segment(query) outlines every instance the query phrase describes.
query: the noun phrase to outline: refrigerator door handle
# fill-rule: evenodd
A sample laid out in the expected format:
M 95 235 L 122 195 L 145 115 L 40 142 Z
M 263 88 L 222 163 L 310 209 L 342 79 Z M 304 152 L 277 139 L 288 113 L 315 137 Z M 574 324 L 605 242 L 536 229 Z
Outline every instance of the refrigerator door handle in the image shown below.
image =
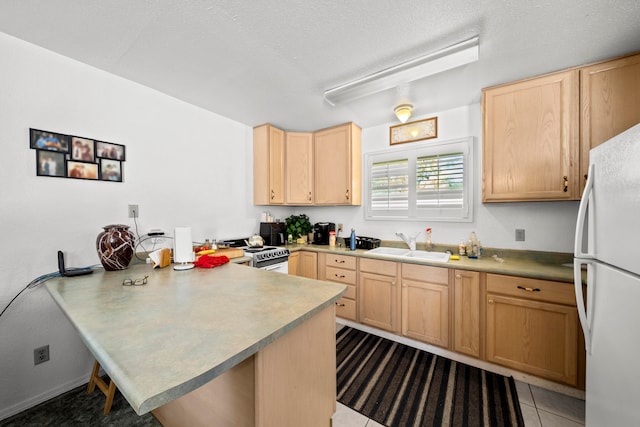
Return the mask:
M 594 300 L 588 296 L 592 296 L 594 289 L 592 265 L 594 261 L 587 259 L 574 259 L 574 284 L 578 315 L 583 332 L 585 341 L 585 347 L 587 354 L 591 355 L 592 321 Z M 587 264 L 587 302 L 589 303 L 589 307 L 587 309 L 583 296 L 581 267 L 583 264 Z
M 587 248 L 587 253 L 583 252 L 583 239 L 585 224 L 586 213 L 593 187 L 594 173 L 594 164 L 590 164 L 588 172 L 587 181 L 581 199 L 578 212 L 576 226 L 574 246 L 574 251 L 575 257 L 582 258 L 594 258 L 594 255 L 589 253 L 589 248 Z

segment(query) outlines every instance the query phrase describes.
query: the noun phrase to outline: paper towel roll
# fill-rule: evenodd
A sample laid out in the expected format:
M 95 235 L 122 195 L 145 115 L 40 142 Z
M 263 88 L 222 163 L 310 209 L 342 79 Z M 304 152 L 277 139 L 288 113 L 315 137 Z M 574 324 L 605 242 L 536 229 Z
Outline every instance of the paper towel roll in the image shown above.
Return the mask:
M 174 231 L 174 263 L 189 263 L 193 262 L 195 258 L 193 250 L 193 244 L 191 227 L 176 227 Z

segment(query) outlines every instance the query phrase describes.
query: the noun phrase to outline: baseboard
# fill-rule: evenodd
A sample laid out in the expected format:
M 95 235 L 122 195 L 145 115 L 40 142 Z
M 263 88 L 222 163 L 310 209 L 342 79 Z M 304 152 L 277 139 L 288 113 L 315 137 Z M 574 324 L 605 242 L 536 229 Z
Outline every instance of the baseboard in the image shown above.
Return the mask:
M 0 421 L 10 417 L 60 395 L 84 384 L 87 384 L 89 376 L 87 373 L 82 376 L 32 397 L 17 403 L 7 408 L 0 409 Z
M 424 343 L 405 337 L 345 319 L 341 318 L 336 318 L 336 323 L 348 326 L 369 333 L 437 355 L 445 357 L 452 360 L 505 376 L 511 376 L 516 380 L 540 387 L 549 390 L 584 400 L 585 398 L 585 391 L 553 382 L 488 362 L 444 349 L 439 347 Z

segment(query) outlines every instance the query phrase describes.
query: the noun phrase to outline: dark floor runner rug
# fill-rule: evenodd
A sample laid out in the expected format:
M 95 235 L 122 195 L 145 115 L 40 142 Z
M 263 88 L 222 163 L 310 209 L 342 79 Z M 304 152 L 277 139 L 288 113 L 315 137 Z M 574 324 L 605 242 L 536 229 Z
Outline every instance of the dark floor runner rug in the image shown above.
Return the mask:
M 441 357 L 352 328 L 345 327 L 337 333 L 337 383 L 338 401 L 364 415 L 388 427 L 427 426 L 484 426 L 489 427 L 512 426 L 524 426 L 513 378 L 499 375 Z

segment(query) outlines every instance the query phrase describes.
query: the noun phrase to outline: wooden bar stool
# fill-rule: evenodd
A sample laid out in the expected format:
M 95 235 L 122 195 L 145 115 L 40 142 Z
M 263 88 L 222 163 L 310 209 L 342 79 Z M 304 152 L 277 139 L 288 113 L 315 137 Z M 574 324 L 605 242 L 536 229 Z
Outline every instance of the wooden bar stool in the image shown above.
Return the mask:
M 89 383 L 87 389 L 88 393 L 92 393 L 97 385 L 98 387 L 106 397 L 105 407 L 103 412 L 105 415 L 109 413 L 111 408 L 116 388 L 115 383 L 110 378 L 110 382 L 108 386 L 104 380 L 99 376 L 100 366 L 99 362 L 95 360 Z

